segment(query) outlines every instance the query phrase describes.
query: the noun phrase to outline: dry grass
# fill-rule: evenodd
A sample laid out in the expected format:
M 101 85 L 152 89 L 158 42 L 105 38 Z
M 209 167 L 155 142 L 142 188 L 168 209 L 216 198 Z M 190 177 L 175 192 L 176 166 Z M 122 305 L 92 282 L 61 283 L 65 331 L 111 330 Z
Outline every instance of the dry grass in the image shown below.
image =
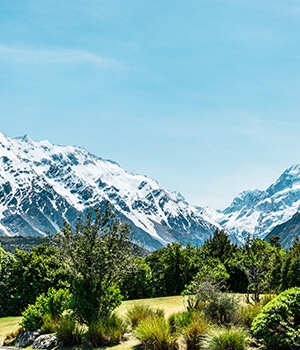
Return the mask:
M 21 321 L 21 317 L 6 317 L 4 318 L 0 318 L 0 346 L 2 346 L 4 340 L 7 334 L 17 330 Z
M 163 309 L 165 313 L 166 317 L 167 317 L 173 313 L 179 312 L 184 310 L 183 298 L 180 296 L 173 296 L 169 297 L 153 298 L 136 300 L 124 301 L 120 307 L 116 310 L 119 316 L 121 317 L 125 317 L 128 309 L 129 309 L 134 305 L 141 305 L 148 306 L 153 309 Z

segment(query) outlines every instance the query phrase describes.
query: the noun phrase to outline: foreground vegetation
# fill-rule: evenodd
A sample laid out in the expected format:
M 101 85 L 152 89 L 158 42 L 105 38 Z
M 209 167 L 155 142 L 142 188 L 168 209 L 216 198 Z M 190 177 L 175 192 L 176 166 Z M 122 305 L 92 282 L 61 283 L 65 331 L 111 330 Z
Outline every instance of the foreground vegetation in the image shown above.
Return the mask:
M 272 236 L 269 243 L 259 239 L 248 239 L 242 248 L 232 244 L 224 232 L 218 230 L 202 247 L 184 246 L 176 242 L 145 257 L 134 256 L 132 252 L 129 225 L 115 221 L 108 202 L 102 209 L 88 214 L 85 220 L 79 219 L 74 230 L 67 222 L 51 245 L 44 243 L 27 252 L 16 249 L 15 256 L 0 248 L 0 316 L 23 314 L 22 327 L 26 330 L 41 329 L 43 333 L 55 332 L 63 346 L 89 344 L 95 347 L 115 345 L 122 341 L 129 330 L 142 344 L 145 349 L 177 349 L 183 345 L 189 349 L 244 349 L 255 346 L 262 346 L 269 349 L 276 343 L 276 349 L 297 349 L 299 345 L 300 299 L 299 287 L 300 283 L 300 243 L 297 239 L 287 253 L 280 246 L 278 238 Z M 247 297 L 242 304 L 232 293 L 245 293 Z M 122 298 L 145 300 L 138 302 L 127 301 L 121 305 Z M 162 297 L 181 294 L 178 299 Z M 280 332 L 280 343 L 273 334 Z M 155 297 L 155 309 L 150 298 Z M 287 310 L 285 315 L 277 310 Z M 267 292 L 269 297 L 260 297 Z M 266 319 L 274 320 L 269 324 Z M 278 294 L 274 301 L 270 300 Z

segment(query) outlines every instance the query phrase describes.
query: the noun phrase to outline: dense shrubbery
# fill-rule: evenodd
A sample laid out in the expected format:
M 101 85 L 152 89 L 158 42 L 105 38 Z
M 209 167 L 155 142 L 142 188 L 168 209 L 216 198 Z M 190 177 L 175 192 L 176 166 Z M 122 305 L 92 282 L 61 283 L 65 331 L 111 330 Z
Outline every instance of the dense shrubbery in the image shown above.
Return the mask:
M 252 331 L 255 338 L 262 343 L 267 346 L 268 349 L 300 349 L 300 288 L 293 288 L 283 292 L 264 307 L 261 314 L 260 314 L 253 320 Z
M 34 304 L 30 304 L 27 308 L 23 313 L 22 325 L 25 329 L 30 330 L 35 330 L 44 326 L 45 331 L 49 329 L 56 320 L 58 320 L 62 313 L 70 307 L 71 296 L 70 292 L 66 289 L 60 289 L 56 291 L 51 287 L 46 294 L 41 294 L 36 300 Z
M 102 210 L 89 213 L 84 221 L 78 220 L 75 231 L 66 222 L 59 235 L 56 246 L 40 245 L 28 253 L 17 250 L 15 255 L 5 252 L 0 246 L 0 316 L 19 314 L 23 311 L 22 325 L 27 329 L 41 328 L 43 332 L 56 332 L 62 344 L 67 345 L 79 344 L 84 340 L 95 346 L 118 343 L 125 333 L 124 323 L 111 313 L 121 303 L 122 295 L 132 298 L 152 297 L 183 294 L 188 311 L 171 316 L 167 322 L 162 312 L 135 304 L 127 315 L 133 330 L 146 349 L 178 349 L 178 337 L 186 343 L 188 349 L 197 349 L 207 345 L 212 349 L 244 349 L 246 345 L 246 332 L 233 328 L 212 333 L 210 328 L 229 327 L 236 323 L 248 330 L 252 326 L 253 335 L 263 344 L 275 349 L 274 344 L 296 349 L 299 344 L 299 289 L 291 289 L 272 301 L 272 293 L 260 301 L 262 293 L 270 290 L 279 291 L 292 286 L 299 286 L 300 264 L 300 241 L 296 240 L 288 252 L 284 252 L 276 239 L 271 239 L 270 243 L 257 239 L 247 240 L 244 246 L 238 247 L 231 243 L 224 232 L 218 231 L 201 247 L 183 246 L 179 243 L 173 243 L 144 257 L 134 258 L 129 248 L 129 229 L 127 225 L 116 222 L 108 204 Z M 248 306 L 240 306 L 229 292 L 235 291 L 248 293 Z

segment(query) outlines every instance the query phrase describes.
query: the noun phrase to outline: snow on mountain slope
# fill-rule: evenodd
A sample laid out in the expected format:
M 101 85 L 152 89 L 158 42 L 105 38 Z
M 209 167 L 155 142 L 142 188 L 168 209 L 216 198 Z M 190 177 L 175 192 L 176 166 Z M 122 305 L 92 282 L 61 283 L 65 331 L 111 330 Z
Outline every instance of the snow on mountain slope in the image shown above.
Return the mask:
M 105 201 L 109 200 L 120 219 L 129 221 L 136 240 L 144 244 L 145 248 L 153 250 L 173 241 L 188 242 L 200 245 L 212 234 L 218 225 L 206 215 L 202 215 L 198 209 L 188 204 L 179 194 L 170 192 L 163 188 L 155 181 L 143 176 L 129 173 L 124 170 L 116 163 L 99 158 L 91 154 L 83 148 L 71 146 L 56 146 L 47 141 L 35 142 L 26 136 L 19 138 L 11 139 L 0 132 L 0 235 L 44 235 L 47 230 L 53 234 L 61 228 L 64 218 L 74 225 L 77 217 L 91 207 L 101 206 Z
M 223 226 L 230 234 L 231 239 L 243 242 L 249 232 L 251 236 L 263 238 L 276 226 L 289 220 L 300 208 L 300 164 L 296 164 L 287 169 L 279 178 L 277 181 L 264 191 L 259 190 L 245 191 L 239 194 L 233 201 L 230 206 L 223 211 L 223 215 L 217 219 L 219 224 Z

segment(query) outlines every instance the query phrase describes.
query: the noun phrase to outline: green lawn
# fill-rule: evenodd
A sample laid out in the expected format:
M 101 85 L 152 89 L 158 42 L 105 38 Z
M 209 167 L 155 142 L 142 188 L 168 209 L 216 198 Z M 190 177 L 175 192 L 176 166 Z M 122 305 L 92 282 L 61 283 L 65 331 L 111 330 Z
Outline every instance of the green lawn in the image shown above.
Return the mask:
M 125 316 L 128 309 L 135 304 L 139 304 L 146 305 L 152 308 L 159 308 L 164 310 L 165 311 L 165 315 L 168 316 L 173 313 L 176 312 L 180 311 L 184 311 L 183 297 L 179 296 L 173 296 L 169 297 L 153 298 L 136 300 L 124 301 L 122 304 L 117 310 L 117 312 L 120 317 L 124 317 Z

